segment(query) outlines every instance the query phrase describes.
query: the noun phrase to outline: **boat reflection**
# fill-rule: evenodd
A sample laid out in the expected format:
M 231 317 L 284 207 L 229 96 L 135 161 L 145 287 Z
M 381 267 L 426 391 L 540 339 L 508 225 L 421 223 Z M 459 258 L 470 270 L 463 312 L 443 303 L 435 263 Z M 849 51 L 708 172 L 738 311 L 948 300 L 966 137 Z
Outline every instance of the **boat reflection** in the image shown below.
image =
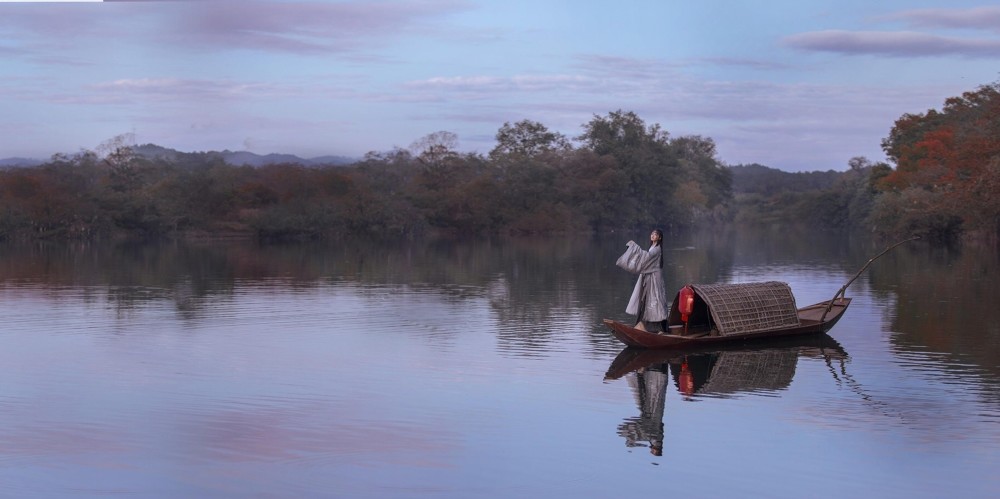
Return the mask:
M 628 447 L 648 447 L 653 455 L 662 455 L 663 437 L 663 418 L 667 388 L 672 374 L 678 392 L 688 401 L 707 396 L 727 398 L 743 393 L 781 391 L 791 384 L 799 357 L 824 359 L 836 379 L 838 370 L 843 373 L 847 354 L 840 344 L 827 334 L 813 336 L 748 344 L 693 349 L 673 350 L 625 348 L 612 362 L 605 376 L 606 381 L 625 377 L 633 392 L 640 414 L 636 417 L 627 418 L 618 426 L 618 434 L 624 438 Z M 834 363 L 839 364 L 839 369 L 834 368 Z

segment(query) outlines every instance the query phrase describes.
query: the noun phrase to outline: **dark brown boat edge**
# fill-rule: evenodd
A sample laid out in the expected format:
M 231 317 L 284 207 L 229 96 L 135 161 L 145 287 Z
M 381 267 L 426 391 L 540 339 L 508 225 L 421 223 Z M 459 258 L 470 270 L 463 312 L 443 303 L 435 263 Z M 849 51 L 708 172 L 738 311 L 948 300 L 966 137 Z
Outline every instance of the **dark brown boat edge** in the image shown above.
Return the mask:
M 839 320 L 851 303 L 851 298 L 844 297 L 821 302 L 798 309 L 799 325 L 779 329 L 724 336 L 697 336 L 678 334 L 670 334 L 644 331 L 610 319 L 603 320 L 617 339 L 628 346 L 643 348 L 678 348 L 687 346 L 776 337 L 822 333 L 829 331 Z

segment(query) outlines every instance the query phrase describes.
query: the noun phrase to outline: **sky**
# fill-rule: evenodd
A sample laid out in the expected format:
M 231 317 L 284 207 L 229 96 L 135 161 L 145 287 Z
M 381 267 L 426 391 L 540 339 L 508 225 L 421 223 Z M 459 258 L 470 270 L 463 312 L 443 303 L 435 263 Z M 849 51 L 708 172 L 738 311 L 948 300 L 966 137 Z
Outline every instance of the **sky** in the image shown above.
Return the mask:
M 136 144 L 152 143 L 186 152 L 220 150 L 295 154 L 305 158 L 329 155 L 356 157 L 408 147 L 434 131 L 456 133 L 460 151 L 488 154 L 503 123 L 532 120 L 573 139 L 588 121 L 618 110 L 634 112 L 649 125 L 658 124 L 673 137 L 696 135 L 714 140 L 720 162 L 731 165 L 757 163 L 787 171 L 845 170 L 851 157 L 886 160 L 880 144 L 900 116 L 940 109 L 946 99 L 1000 81 L 1000 6 L 978 1 L 828 0 L 710 1 L 640 0 L 420 0 L 355 1 L 209 0 L 27 2 L 0 0 L 0 157 L 50 158 L 53 154 L 95 150 L 114 137 L 130 133 Z

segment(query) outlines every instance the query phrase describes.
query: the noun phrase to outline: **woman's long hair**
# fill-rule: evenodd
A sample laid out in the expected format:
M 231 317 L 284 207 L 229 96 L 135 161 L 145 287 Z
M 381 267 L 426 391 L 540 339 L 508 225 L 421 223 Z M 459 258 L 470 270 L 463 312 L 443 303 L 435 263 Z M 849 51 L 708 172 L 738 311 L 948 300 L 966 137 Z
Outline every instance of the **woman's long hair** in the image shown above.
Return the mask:
M 658 235 L 658 239 L 655 244 L 660 247 L 659 264 L 659 268 L 663 268 L 663 252 L 662 247 L 663 233 L 661 229 L 655 229 L 652 231 Z

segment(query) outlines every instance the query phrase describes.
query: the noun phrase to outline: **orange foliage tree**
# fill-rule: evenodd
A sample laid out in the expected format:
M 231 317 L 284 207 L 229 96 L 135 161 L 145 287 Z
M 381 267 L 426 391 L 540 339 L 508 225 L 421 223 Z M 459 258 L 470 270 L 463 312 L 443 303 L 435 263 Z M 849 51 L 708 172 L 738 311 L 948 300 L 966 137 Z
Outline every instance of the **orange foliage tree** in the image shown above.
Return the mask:
M 941 111 L 931 110 L 923 114 L 906 114 L 896 121 L 888 137 L 881 143 L 890 160 L 896 164 L 895 170 L 880 180 L 878 186 L 883 192 L 875 215 L 876 221 L 891 232 L 923 232 L 933 235 L 950 236 L 965 229 L 1000 230 L 1000 202 L 990 186 L 997 185 L 1000 174 L 1000 83 L 995 83 L 947 100 Z

